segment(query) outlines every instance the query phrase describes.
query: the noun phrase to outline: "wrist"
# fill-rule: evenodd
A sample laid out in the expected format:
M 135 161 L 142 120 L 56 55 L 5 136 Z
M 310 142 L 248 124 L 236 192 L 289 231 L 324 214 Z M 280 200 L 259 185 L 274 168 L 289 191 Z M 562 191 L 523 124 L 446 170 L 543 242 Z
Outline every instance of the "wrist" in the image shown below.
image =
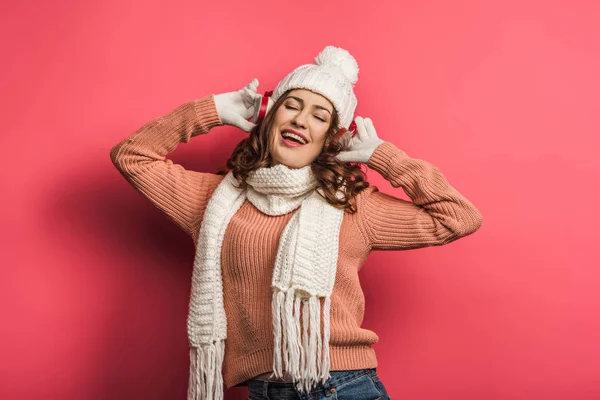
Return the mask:
M 210 130 L 213 127 L 218 126 L 224 124 L 219 113 L 214 100 L 214 95 L 209 95 L 195 101 L 194 108 L 195 108 L 196 116 L 202 125 L 205 127 L 206 131 Z
M 382 140 L 373 150 L 368 160 L 367 165 L 371 168 L 376 170 L 381 169 L 385 169 L 390 162 L 394 155 L 397 149 L 393 143 Z

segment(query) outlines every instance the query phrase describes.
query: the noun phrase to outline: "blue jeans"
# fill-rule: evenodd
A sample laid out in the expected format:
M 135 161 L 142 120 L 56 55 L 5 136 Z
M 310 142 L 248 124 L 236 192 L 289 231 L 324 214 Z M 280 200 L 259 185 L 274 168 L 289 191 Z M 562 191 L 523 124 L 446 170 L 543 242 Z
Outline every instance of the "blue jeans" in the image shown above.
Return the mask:
M 253 379 L 246 382 L 250 393 L 248 400 L 327 400 L 391 400 L 383 384 L 380 380 L 375 369 L 362 369 L 360 370 L 338 371 L 331 371 L 329 380 L 324 384 L 320 384 L 312 389 L 310 393 L 303 393 L 298 391 L 293 383 L 277 382 L 265 380 L 257 380 Z

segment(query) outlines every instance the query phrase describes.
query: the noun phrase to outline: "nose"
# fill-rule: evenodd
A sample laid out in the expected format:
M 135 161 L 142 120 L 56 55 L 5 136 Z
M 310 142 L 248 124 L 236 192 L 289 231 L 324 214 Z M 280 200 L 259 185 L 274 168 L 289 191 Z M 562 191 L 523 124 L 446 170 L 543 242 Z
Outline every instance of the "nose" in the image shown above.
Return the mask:
M 305 127 L 305 123 L 306 115 L 303 113 L 301 112 L 295 115 L 294 122 L 298 127 Z

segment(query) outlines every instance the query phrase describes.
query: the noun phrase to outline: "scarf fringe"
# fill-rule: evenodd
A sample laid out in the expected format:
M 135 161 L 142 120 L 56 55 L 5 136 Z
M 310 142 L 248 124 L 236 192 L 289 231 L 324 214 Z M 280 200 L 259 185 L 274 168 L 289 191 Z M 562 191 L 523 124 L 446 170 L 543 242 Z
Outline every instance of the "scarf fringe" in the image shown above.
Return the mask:
M 324 297 L 323 308 L 319 297 L 300 298 L 292 288 L 285 292 L 275 289 L 272 301 L 274 343 L 273 371 L 271 378 L 284 378 L 284 371 L 288 373 L 296 384 L 299 391 L 308 392 L 319 383 L 325 383 L 329 377 L 330 364 L 329 353 L 329 345 L 330 329 L 329 318 L 331 301 L 329 296 Z M 321 332 L 321 321 L 323 321 L 323 332 Z M 323 313 L 323 318 L 321 318 L 321 309 Z
M 210 344 L 190 348 L 190 366 L 188 392 L 187 400 L 223 400 L 223 380 L 221 371 L 223 363 L 225 340 L 219 340 Z

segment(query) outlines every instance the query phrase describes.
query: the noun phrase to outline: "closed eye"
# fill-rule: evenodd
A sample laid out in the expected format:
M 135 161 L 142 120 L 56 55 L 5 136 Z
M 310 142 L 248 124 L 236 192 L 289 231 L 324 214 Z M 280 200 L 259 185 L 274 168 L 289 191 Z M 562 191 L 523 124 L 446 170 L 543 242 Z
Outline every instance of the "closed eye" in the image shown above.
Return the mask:
M 299 110 L 299 109 L 293 106 L 286 104 L 285 103 L 285 108 L 291 110 Z M 326 119 L 323 118 L 319 116 L 314 115 L 316 116 L 314 117 L 322 122 L 326 122 Z

